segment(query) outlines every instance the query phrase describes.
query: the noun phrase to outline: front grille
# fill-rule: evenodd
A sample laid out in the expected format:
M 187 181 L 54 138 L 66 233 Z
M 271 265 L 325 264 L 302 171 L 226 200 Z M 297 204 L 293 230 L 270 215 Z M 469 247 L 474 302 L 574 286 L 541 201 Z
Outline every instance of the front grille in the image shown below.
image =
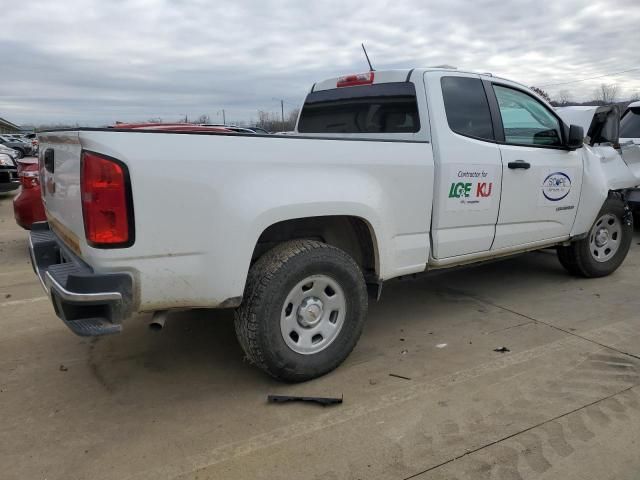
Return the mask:
M 20 180 L 19 179 L 18 175 L 15 170 L 0 170 L 0 183 L 7 183 Z

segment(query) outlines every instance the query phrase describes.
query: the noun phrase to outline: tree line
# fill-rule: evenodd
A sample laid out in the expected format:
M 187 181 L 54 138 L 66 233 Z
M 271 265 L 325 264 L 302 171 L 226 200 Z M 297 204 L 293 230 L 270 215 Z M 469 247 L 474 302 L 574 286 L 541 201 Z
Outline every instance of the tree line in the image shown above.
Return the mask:
M 582 102 L 574 102 L 572 92 L 567 89 L 560 90 L 556 95 L 552 96 L 547 92 L 541 88 L 533 86 L 529 88 L 547 100 L 552 106 L 597 106 L 615 104 L 625 105 L 634 101 L 640 100 L 640 93 L 635 93 L 631 98 L 624 100 L 620 100 L 620 87 L 616 84 L 608 84 L 602 83 L 599 87 L 595 88 L 592 94 L 592 99 Z

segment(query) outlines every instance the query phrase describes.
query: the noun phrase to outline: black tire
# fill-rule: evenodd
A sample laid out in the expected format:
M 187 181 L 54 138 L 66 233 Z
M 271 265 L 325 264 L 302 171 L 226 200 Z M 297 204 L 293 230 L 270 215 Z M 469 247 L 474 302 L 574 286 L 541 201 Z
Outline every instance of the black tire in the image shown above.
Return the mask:
M 628 253 L 633 238 L 633 217 L 630 213 L 622 197 L 618 194 L 611 194 L 604 204 L 597 216 L 594 224 L 591 228 L 587 237 L 568 246 L 557 248 L 558 258 L 560 262 L 567 271 L 573 275 L 591 278 L 606 276 L 612 273 L 622 264 Z M 621 224 L 621 239 L 616 253 L 606 261 L 598 261 L 593 253 L 591 240 L 595 233 L 596 225 L 603 216 L 608 214 L 613 215 Z
M 235 326 L 237 337 L 249 361 L 277 379 L 289 382 L 299 382 L 309 380 L 330 372 L 342 363 L 354 348 L 362 332 L 368 306 L 368 297 L 363 275 L 359 267 L 351 257 L 342 250 L 317 241 L 307 240 L 292 240 L 279 245 L 263 255 L 251 268 L 248 276 L 243 303 L 235 312 Z M 339 333 L 327 347 L 317 353 L 309 354 L 297 353 L 287 345 L 280 327 L 281 318 L 287 297 L 299 283 L 313 275 L 324 275 L 337 282 L 344 293 L 346 312 Z
M 25 154 L 23 150 L 21 149 L 15 149 L 17 153 L 17 158 L 20 159 L 24 158 Z

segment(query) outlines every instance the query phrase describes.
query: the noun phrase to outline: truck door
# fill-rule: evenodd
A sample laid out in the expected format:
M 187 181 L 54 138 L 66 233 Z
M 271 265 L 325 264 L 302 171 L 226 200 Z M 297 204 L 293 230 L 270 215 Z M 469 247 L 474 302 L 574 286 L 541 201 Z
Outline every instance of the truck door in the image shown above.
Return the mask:
M 487 90 L 494 109 L 494 114 L 500 117 L 499 125 L 502 129 L 498 134 L 503 165 L 501 201 L 493 250 L 523 245 L 543 240 L 560 239 L 569 235 L 575 219 L 579 199 L 583 173 L 582 150 L 570 151 L 563 147 L 563 124 L 557 115 L 542 102 L 525 91 L 514 86 L 494 82 Z
M 426 72 L 425 84 L 434 88 L 427 88 L 430 117 L 436 125 L 432 132 L 435 161 L 435 180 L 432 223 L 432 254 L 435 259 L 440 259 L 481 252 L 489 251 L 493 242 L 498 214 L 501 184 L 502 168 L 499 147 L 496 143 L 488 101 L 480 76 L 450 72 Z

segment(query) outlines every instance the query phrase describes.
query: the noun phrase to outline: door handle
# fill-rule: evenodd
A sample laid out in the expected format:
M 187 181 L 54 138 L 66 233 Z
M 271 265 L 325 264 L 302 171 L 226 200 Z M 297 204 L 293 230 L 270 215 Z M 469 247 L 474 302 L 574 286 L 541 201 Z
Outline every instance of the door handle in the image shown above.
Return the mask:
M 508 168 L 513 169 L 528 169 L 531 167 L 530 163 L 526 162 L 522 160 L 515 160 L 517 161 L 509 162 L 508 164 Z

